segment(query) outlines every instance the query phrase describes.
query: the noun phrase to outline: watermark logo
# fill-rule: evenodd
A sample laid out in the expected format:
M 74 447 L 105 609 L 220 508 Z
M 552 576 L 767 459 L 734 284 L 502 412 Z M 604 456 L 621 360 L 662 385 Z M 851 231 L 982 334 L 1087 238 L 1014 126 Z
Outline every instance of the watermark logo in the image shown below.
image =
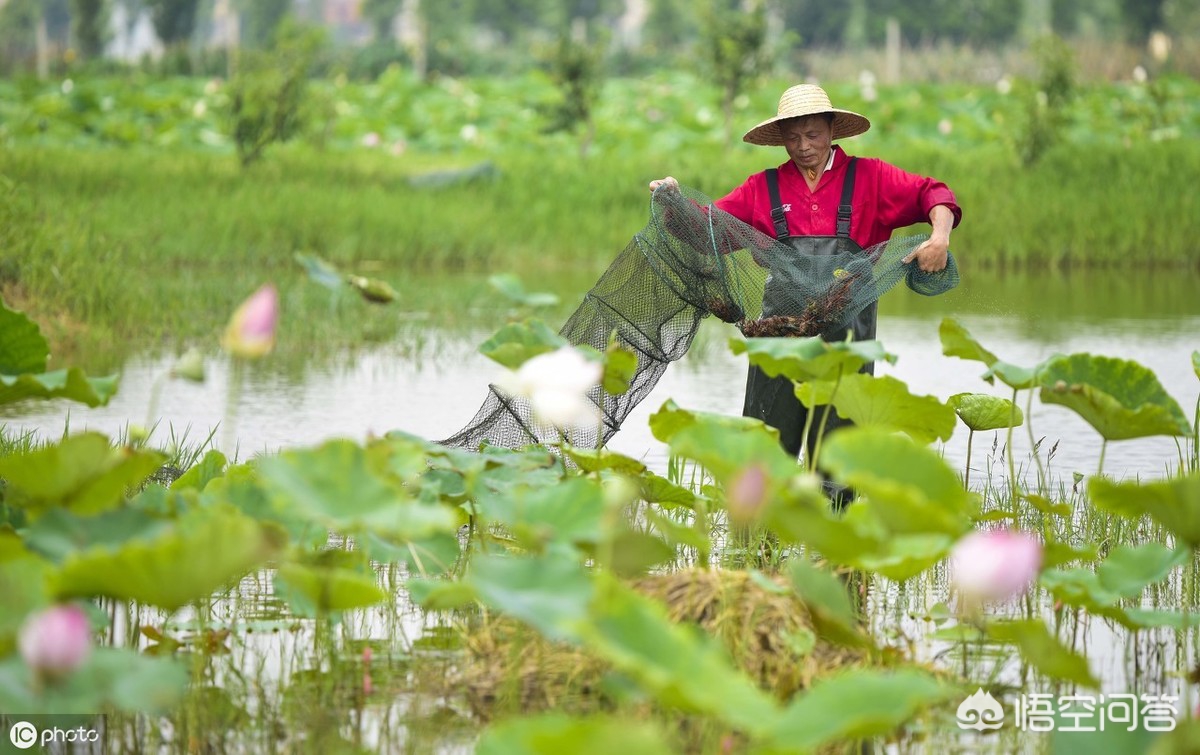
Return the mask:
M 37 727 L 30 723 L 25 721 L 18 721 L 12 725 L 9 731 L 10 742 L 19 749 L 28 749 L 38 743 L 38 731 Z
M 957 722 L 959 727 L 963 729 L 974 729 L 980 731 L 987 729 L 999 729 L 1003 724 L 1005 715 L 1003 707 L 992 695 L 979 688 L 976 692 L 965 699 L 959 706 L 957 710 Z
M 1055 696 L 1044 693 L 1021 694 L 1013 703 L 1013 725 L 1021 731 L 1040 732 L 1060 731 L 1071 732 L 1105 731 L 1115 729 L 1166 732 L 1176 728 L 1178 712 L 1176 696 L 1144 694 L 1110 694 L 1106 695 L 1072 694 Z M 1001 728 L 1005 721 L 1005 708 L 990 694 L 980 688 L 959 705 L 956 716 L 959 728 L 981 731 Z

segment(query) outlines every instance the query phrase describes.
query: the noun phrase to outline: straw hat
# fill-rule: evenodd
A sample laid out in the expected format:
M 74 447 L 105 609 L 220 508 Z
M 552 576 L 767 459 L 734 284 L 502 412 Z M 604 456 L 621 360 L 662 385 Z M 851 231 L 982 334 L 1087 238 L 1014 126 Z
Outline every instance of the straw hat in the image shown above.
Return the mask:
M 870 121 L 860 114 L 832 107 L 829 97 L 821 87 L 811 84 L 801 84 L 789 88 L 781 95 L 776 116 L 757 125 L 744 135 L 743 142 L 765 146 L 783 146 L 783 140 L 779 130 L 778 122 L 790 118 L 826 113 L 835 114 L 831 123 L 833 139 L 852 137 L 866 132 L 870 127 Z

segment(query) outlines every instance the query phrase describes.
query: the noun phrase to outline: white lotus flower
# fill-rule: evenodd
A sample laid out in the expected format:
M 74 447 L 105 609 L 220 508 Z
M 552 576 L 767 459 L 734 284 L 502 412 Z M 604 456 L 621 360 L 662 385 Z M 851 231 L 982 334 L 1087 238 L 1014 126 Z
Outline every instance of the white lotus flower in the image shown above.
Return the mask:
M 555 351 L 538 355 L 526 361 L 515 371 L 506 371 L 495 382 L 496 387 L 512 396 L 527 398 L 536 419 L 563 428 L 595 423 L 598 417 L 598 408 L 586 395 L 599 384 L 604 368 L 600 363 L 588 359 L 578 350 L 570 346 L 564 346 Z

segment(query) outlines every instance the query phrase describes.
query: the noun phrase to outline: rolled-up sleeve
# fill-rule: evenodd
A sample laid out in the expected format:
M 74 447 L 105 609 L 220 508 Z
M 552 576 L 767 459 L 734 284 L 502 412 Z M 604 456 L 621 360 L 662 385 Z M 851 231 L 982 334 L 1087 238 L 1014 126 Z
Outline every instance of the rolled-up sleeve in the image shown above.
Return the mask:
M 880 161 L 879 166 L 878 203 L 879 219 L 882 225 L 894 228 L 904 227 L 920 222 L 928 222 L 930 212 L 935 205 L 946 205 L 952 212 L 954 217 L 953 226 L 958 227 L 962 217 L 962 212 L 951 189 L 944 183 L 934 178 L 917 175 Z

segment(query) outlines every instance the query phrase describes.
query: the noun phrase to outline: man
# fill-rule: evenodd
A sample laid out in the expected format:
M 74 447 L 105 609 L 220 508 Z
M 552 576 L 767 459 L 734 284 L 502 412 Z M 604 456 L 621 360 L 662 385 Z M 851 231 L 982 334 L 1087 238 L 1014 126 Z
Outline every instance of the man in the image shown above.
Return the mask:
M 932 235 L 903 260 L 931 273 L 946 267 L 950 233 L 962 217 L 952 191 L 942 182 L 906 172 L 879 159 L 850 157 L 832 141 L 867 132 L 871 123 L 862 115 L 833 107 L 827 93 L 817 85 L 803 84 L 786 89 L 779 101 L 776 115 L 749 130 L 742 139 L 750 144 L 784 147 L 789 159 L 779 167 L 755 174 L 714 204 L 717 208 L 791 246 L 799 254 L 829 255 L 861 250 L 889 239 L 894 230 L 925 221 L 932 225 Z M 795 396 L 791 382 L 785 378 L 769 378 L 756 367 L 750 367 L 743 415 L 758 418 L 780 431 L 782 445 L 789 454 L 799 456 L 807 411 Z M 874 302 L 858 315 L 852 327 L 856 341 L 875 337 L 876 307 Z M 670 176 L 649 183 L 651 191 L 665 185 L 668 190 L 678 188 L 678 182 Z M 762 303 L 764 316 L 771 313 L 772 293 L 770 281 Z M 826 432 L 846 422 L 832 411 Z M 818 422 L 813 422 L 809 437 L 810 450 L 815 444 Z M 845 331 L 825 337 L 844 337 Z M 871 373 L 873 364 L 863 369 Z

